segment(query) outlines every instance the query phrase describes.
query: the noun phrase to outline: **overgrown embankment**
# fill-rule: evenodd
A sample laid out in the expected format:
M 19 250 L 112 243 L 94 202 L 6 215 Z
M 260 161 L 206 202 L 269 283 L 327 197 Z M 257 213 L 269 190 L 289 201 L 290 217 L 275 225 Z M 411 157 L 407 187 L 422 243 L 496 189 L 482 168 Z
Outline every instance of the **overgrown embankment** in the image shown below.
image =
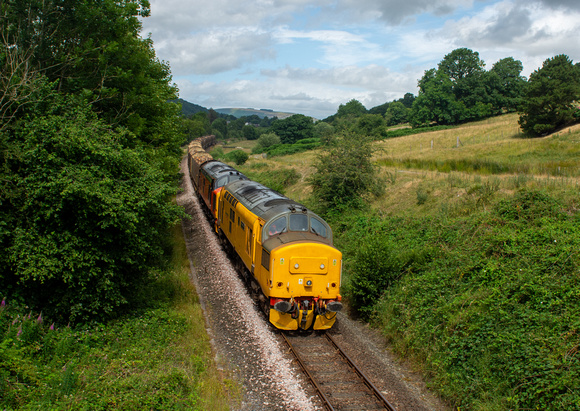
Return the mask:
M 212 353 L 201 308 L 195 291 L 189 279 L 189 264 L 180 227 L 174 229 L 175 242 L 172 269 L 158 273 L 158 280 L 150 285 L 150 305 L 126 317 L 103 324 L 77 325 L 73 327 L 51 324 L 41 314 L 19 305 L 8 297 L 2 300 L 0 308 L 0 409 L 213 409 L 228 409 L 228 401 L 219 375 L 212 361 Z
M 495 410 L 510 409 L 580 409 L 580 215 L 578 211 L 579 196 L 564 205 L 546 192 L 523 190 L 509 198 L 496 202 L 494 206 L 465 216 L 413 217 L 384 217 L 366 214 L 343 216 L 334 223 L 337 246 L 345 253 L 349 281 L 345 291 L 351 306 L 382 329 L 400 354 L 414 360 L 431 380 L 431 385 L 454 405 L 463 409 Z

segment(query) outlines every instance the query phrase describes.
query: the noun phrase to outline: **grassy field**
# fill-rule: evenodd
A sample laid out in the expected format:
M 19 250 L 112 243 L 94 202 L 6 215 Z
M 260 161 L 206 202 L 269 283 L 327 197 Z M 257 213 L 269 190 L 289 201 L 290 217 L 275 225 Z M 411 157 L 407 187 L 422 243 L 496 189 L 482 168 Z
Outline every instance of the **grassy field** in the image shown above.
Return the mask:
M 152 299 L 157 301 L 149 308 L 143 309 L 131 316 L 106 324 L 95 324 L 73 328 L 63 325 L 50 324 L 38 313 L 29 313 L 26 308 L 16 306 L 7 298 L 0 308 L 0 409 L 57 409 L 61 410 L 156 409 L 226 410 L 239 399 L 239 388 L 218 371 L 215 366 L 201 308 L 189 277 L 189 265 L 180 225 L 174 228 L 174 251 L 171 272 L 160 274 L 158 283 L 153 285 Z
M 519 129 L 517 114 L 509 114 L 441 131 L 437 131 L 384 140 L 375 143 L 376 150 L 374 160 L 387 186 L 387 194 L 372 203 L 373 208 L 389 215 L 431 215 L 441 209 L 459 208 L 460 203 L 472 200 L 484 206 L 490 190 L 497 197 L 513 194 L 516 190 L 526 187 L 561 192 L 565 198 L 569 190 L 577 190 L 580 185 L 580 124 L 544 138 L 524 139 Z M 310 194 L 306 181 L 314 170 L 313 165 L 319 150 L 302 153 L 269 159 L 253 157 L 243 166 L 237 167 L 244 172 L 262 178 L 268 183 L 268 172 L 281 173 L 291 169 L 301 177 L 285 188 L 285 194 L 298 201 L 307 201 Z M 250 152 L 256 141 L 245 141 L 231 144 Z

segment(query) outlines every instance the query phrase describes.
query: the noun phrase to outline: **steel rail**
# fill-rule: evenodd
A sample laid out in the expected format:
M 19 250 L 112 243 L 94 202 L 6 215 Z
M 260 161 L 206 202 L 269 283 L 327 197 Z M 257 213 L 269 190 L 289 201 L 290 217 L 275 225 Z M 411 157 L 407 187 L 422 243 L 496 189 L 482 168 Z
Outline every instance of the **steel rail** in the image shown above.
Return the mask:
M 334 411 L 333 407 L 318 385 L 316 381 L 307 369 L 298 353 L 294 348 L 284 333 L 281 333 L 284 339 L 291 351 L 294 356 L 297 360 L 301 368 L 313 385 L 318 395 L 323 402 L 326 409 L 330 411 Z
M 372 383 L 348 356 L 338 345 L 334 340 L 328 333 L 323 333 L 328 340 L 335 348 L 342 357 L 346 360 L 350 367 L 354 369 L 357 374 L 365 384 L 373 393 L 378 400 L 389 410 L 396 411 L 395 409 L 382 394 Z

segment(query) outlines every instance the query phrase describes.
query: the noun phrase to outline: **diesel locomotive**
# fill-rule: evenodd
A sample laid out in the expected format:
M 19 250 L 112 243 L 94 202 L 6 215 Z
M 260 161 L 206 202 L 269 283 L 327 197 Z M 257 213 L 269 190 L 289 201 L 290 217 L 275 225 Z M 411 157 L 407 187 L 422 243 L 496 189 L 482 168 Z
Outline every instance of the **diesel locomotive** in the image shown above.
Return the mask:
M 206 136 L 191 143 L 188 152 L 188 164 L 193 185 L 214 225 L 215 230 L 221 242 L 233 258 L 236 268 L 259 296 L 262 307 L 271 323 L 277 328 L 286 330 L 309 329 L 322 330 L 331 328 L 336 319 L 336 313 L 342 309 L 340 290 L 342 267 L 342 253 L 333 246 L 331 229 L 324 220 L 304 206 L 263 185 L 249 179 L 232 167 L 213 159 L 207 152 L 198 150 L 210 138 Z

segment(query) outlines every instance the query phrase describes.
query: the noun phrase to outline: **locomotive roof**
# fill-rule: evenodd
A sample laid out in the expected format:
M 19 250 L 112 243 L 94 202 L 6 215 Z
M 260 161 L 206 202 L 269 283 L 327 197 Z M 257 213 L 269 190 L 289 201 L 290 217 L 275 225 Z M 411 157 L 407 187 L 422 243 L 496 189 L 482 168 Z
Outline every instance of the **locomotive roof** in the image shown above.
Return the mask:
M 284 211 L 292 210 L 293 209 L 300 212 L 306 212 L 306 207 L 261 184 L 251 180 L 239 180 L 228 184 L 225 187 L 236 199 L 252 212 L 267 221 L 271 218 L 279 214 Z
M 244 175 L 234 168 L 224 163 L 214 160 L 215 161 L 210 161 L 203 165 L 202 169 L 207 172 L 210 176 L 214 178 L 218 178 L 224 175 L 231 174 Z

